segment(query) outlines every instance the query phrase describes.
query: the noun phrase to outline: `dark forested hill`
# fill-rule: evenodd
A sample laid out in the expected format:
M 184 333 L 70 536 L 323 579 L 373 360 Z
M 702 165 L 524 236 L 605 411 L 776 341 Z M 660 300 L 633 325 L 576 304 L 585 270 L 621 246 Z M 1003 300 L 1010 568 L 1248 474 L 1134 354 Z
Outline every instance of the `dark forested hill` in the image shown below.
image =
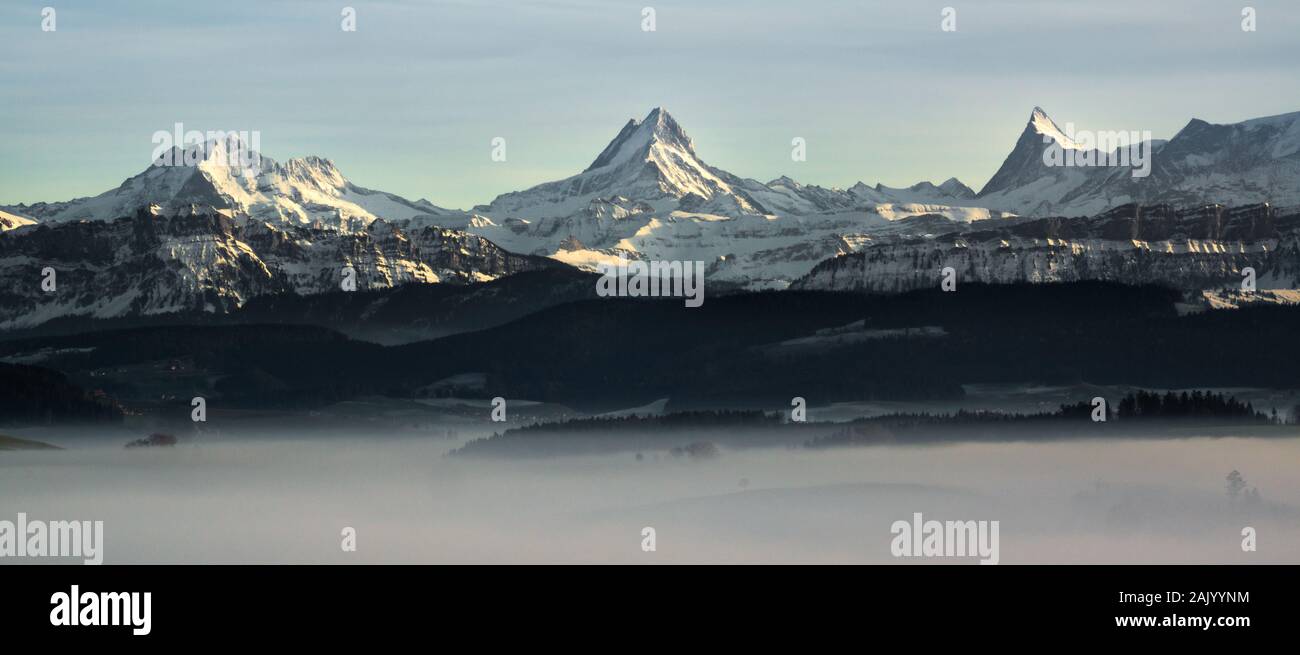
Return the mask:
M 262 406 L 305 406 L 368 394 L 411 396 L 428 394 L 431 383 L 465 373 L 483 374 L 482 395 L 543 400 L 588 409 L 636 405 L 667 397 L 674 408 L 786 406 L 794 395 L 815 404 L 857 400 L 946 398 L 962 394 L 961 385 L 973 383 L 1124 384 L 1149 388 L 1252 386 L 1300 389 L 1300 307 L 1258 306 L 1181 316 L 1174 309 L 1181 296 L 1167 289 L 1089 282 L 1053 285 L 964 285 L 955 293 L 928 290 L 889 296 L 826 292 L 771 292 L 711 297 L 700 308 L 686 308 L 680 299 L 613 298 L 577 301 L 547 308 L 495 327 L 427 341 L 387 347 L 351 339 L 329 329 L 300 325 L 160 326 L 0 342 L 0 358 L 17 358 L 61 371 L 121 398 L 150 398 L 169 393 L 214 395 L 235 403 Z

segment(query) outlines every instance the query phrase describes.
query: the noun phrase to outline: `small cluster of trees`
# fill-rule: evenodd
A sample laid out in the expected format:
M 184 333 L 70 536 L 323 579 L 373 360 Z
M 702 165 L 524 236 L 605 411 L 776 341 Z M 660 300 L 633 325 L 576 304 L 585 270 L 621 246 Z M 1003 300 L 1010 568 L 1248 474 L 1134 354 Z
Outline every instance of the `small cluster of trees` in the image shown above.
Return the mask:
M 1248 505 L 1255 505 L 1261 502 L 1261 498 L 1257 487 L 1253 487 L 1247 488 L 1247 484 L 1241 473 L 1237 470 L 1233 470 L 1226 476 L 1227 486 L 1227 493 L 1231 504 L 1236 505 L 1239 503 L 1244 503 Z
M 1140 390 L 1123 398 L 1118 405 L 1118 417 L 1123 418 L 1174 418 L 1197 417 L 1242 417 L 1254 419 L 1267 419 L 1264 414 L 1256 412 L 1251 403 L 1243 403 L 1234 397 L 1219 393 L 1197 391 L 1176 393 L 1171 391 L 1164 394 Z
M 1197 417 L 1242 418 L 1254 422 L 1280 422 L 1275 411 L 1271 417 L 1254 409 L 1252 403 L 1239 401 L 1235 397 L 1207 391 L 1177 392 L 1160 393 L 1140 390 L 1124 397 L 1109 416 L 1121 418 L 1193 418 Z M 889 414 L 856 421 L 880 422 L 898 426 L 950 423 L 1019 422 L 1030 420 L 1061 419 L 1088 419 L 1093 415 L 1094 407 L 1091 402 L 1083 401 L 1073 404 L 1062 404 L 1056 412 L 1023 413 L 992 410 L 974 410 L 960 409 L 953 413 L 934 414 L 925 412 Z M 1288 423 L 1296 424 L 1300 418 L 1300 404 L 1292 410 Z

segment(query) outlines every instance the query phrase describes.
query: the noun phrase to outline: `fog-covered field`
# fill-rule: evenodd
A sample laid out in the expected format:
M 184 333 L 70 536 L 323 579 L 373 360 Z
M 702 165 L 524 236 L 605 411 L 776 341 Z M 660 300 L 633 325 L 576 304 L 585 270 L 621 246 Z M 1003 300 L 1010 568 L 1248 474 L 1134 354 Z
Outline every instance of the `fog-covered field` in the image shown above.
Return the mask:
M 815 451 L 795 448 L 722 449 L 716 457 L 697 458 L 658 452 L 540 458 L 446 457 L 461 440 L 368 433 L 292 435 L 278 429 L 275 435 L 220 436 L 186 441 L 173 448 L 122 449 L 129 434 L 10 430 L 12 435 L 52 442 L 65 450 L 0 452 L 0 520 L 13 520 L 20 511 L 37 520 L 104 520 L 106 563 L 212 563 L 667 562 L 928 563 L 973 562 L 969 559 L 896 559 L 890 554 L 890 525 L 920 511 L 927 520 L 999 520 L 1001 563 L 1300 562 L 1300 439 L 1208 438 L 959 444 L 917 447 L 876 446 Z M 1229 503 L 1224 477 L 1235 468 L 1260 495 L 1259 503 Z M 1247 525 L 1258 531 L 1258 551 L 1243 553 L 1241 531 Z M 357 551 L 342 552 L 340 534 L 346 525 L 357 530 Z M 656 551 L 642 552 L 642 528 L 656 529 Z

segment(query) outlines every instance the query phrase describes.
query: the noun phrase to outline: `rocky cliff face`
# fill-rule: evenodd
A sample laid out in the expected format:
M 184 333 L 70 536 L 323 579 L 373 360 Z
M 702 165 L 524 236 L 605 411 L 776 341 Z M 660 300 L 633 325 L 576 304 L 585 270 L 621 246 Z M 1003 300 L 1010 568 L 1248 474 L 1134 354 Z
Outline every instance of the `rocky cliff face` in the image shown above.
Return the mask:
M 345 267 L 353 268 L 357 290 L 388 288 L 412 282 L 461 284 L 489 280 L 521 271 L 563 266 L 551 260 L 509 253 L 481 237 L 433 226 L 405 231 L 379 219 L 353 232 L 299 225 L 260 221 L 224 210 L 194 208 L 168 215 L 154 207 L 114 221 L 80 221 L 28 227 L 0 233 L 0 277 L 4 282 L 0 298 L 0 328 L 31 327 L 62 316 L 113 317 L 191 311 L 226 312 L 257 296 L 286 293 L 305 295 L 340 289 Z
M 1153 283 L 1188 290 L 1241 287 L 1244 268 L 1254 268 L 1258 288 L 1292 288 L 1300 283 L 1300 215 L 1276 216 L 1270 207 L 1260 205 L 1230 210 L 1214 206 L 1179 212 L 1167 206 L 1143 207 L 1128 205 L 1089 219 L 1023 218 L 961 226 L 939 234 L 906 235 L 865 245 L 861 250 L 824 261 L 794 284 L 793 288 L 895 292 L 939 286 L 944 267 L 955 269 L 957 281 L 996 283 L 1101 280 L 1134 284 Z

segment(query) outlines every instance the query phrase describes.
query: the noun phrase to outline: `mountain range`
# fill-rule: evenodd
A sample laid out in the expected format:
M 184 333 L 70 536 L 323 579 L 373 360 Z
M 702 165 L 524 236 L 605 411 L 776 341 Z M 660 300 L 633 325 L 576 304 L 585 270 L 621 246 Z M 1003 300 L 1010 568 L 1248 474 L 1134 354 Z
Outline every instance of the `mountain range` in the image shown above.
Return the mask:
M 1294 285 L 1294 225 L 1279 208 L 1300 205 L 1300 112 L 1219 126 L 1195 119 L 1168 141 L 1149 141 L 1150 175 L 1134 178 L 1131 167 L 1059 167 L 1046 164 L 1044 150 L 1085 148 L 1037 107 L 1001 167 L 978 193 L 956 179 L 897 188 L 860 182 L 844 190 L 800 183 L 785 176 L 763 183 L 705 164 L 683 127 L 665 109 L 655 108 L 641 120 L 629 120 L 583 171 L 564 179 L 501 195 L 487 204 L 459 211 L 354 185 L 327 159 L 309 156 L 280 163 L 260 155 L 258 168 L 238 167 L 232 154 L 245 148 L 234 134 L 173 151 L 174 161 L 196 161 L 193 166 L 154 165 L 97 197 L 0 208 L 0 276 L 7 290 L 0 298 L 0 328 L 31 327 L 61 316 L 117 317 L 190 311 L 229 312 L 256 297 L 334 292 L 344 267 L 357 271 L 358 289 L 382 290 L 410 283 L 472 283 L 565 264 L 587 270 L 620 257 L 703 261 L 709 283 L 726 289 L 847 288 L 894 291 L 931 283 L 931 264 L 948 262 L 977 280 L 1014 282 L 1085 279 L 1219 285 L 1238 279 L 1244 265 L 1263 266 L 1269 284 Z M 47 266 L 58 272 L 58 291 L 43 290 L 40 275 Z M 1269 208 L 1234 212 L 1228 207 L 1270 203 Z M 1258 229 L 1241 227 L 1241 221 L 1263 221 Z

